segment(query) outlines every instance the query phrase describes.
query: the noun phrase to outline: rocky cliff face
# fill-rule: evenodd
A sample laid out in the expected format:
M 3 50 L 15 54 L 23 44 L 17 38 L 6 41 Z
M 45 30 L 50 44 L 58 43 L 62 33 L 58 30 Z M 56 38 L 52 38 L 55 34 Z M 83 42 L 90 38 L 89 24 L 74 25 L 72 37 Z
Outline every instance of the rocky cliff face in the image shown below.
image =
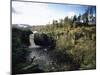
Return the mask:
M 46 35 L 48 34 L 40 33 L 35 33 L 34 36 L 34 40 L 35 44 L 40 46 L 45 47 L 54 48 L 56 46 L 56 42 L 53 37 Z
M 31 34 L 33 33 L 28 29 L 22 29 L 17 27 L 16 29 L 16 27 L 12 27 L 12 72 L 14 73 L 18 72 L 19 68 L 23 66 L 20 65 L 19 67 L 18 65 L 23 63 L 27 61 L 28 60 L 26 60 L 29 53 L 28 48 L 30 44 L 29 37 L 30 33 Z
M 24 30 L 17 28 L 12 28 L 12 45 L 15 46 L 16 45 L 17 46 L 18 44 L 18 47 L 28 47 L 30 44 L 29 39 L 29 35 L 32 34 L 32 31 L 28 30 L 30 29 Z

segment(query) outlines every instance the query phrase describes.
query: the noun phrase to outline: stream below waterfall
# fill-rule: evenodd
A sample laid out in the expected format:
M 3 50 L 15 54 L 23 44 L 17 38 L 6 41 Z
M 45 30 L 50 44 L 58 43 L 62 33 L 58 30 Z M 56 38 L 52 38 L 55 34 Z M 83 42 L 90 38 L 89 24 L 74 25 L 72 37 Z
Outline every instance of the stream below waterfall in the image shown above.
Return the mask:
M 31 44 L 29 48 L 30 53 L 28 57 L 27 56 L 27 61 L 32 62 L 33 61 L 32 58 L 35 57 L 34 59 L 34 63 L 38 64 L 39 66 L 39 68 L 43 69 L 48 65 L 54 61 L 52 54 L 54 54 L 53 51 L 50 51 L 46 48 L 41 47 L 37 45 L 35 45 L 34 41 L 34 37 L 32 33 L 30 36 L 30 42 Z M 27 68 L 31 67 L 32 64 L 30 65 L 24 68 L 29 69 Z

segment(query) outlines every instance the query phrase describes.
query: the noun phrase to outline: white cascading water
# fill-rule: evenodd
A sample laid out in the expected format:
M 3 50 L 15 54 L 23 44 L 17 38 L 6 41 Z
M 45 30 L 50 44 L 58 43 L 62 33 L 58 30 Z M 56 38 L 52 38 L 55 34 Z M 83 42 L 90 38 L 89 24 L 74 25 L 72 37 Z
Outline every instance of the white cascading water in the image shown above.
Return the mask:
M 43 49 L 45 48 L 42 48 L 39 46 L 35 44 L 34 39 L 34 34 L 37 32 L 33 32 L 33 34 L 30 34 L 29 38 L 30 40 L 30 44 L 29 49 L 30 47 L 31 52 L 28 58 L 29 61 L 32 57 L 34 57 L 35 55 L 36 59 L 42 60 L 40 61 L 45 62 L 46 65 L 46 62 L 50 62 L 50 59 L 48 53 Z
M 30 41 L 30 45 L 29 48 L 35 48 L 40 46 L 36 45 L 35 46 L 34 37 L 34 32 L 32 35 L 31 33 L 29 37 Z

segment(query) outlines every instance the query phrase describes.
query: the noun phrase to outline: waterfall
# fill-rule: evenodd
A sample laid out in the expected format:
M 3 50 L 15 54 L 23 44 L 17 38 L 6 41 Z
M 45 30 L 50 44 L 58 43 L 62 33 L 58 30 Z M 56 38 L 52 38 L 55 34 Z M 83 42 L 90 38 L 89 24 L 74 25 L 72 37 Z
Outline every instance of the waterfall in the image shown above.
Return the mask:
M 39 47 L 39 46 L 35 44 L 34 39 L 34 32 L 32 35 L 31 33 L 29 37 L 30 41 L 30 47 L 28 48 L 34 48 Z

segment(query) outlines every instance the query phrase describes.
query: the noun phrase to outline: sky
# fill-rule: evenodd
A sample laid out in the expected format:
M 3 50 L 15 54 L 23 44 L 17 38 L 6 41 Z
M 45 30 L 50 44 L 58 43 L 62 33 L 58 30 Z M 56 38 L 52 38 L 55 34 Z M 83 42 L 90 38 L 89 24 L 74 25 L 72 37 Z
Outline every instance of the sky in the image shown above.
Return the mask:
M 45 25 L 49 23 L 52 23 L 53 20 L 56 20 L 63 19 L 67 16 L 70 18 L 75 15 L 79 16 L 77 15 L 82 14 L 87 10 L 88 6 L 78 5 L 63 4 L 59 4 L 45 3 L 40 3 L 30 2 L 26 2 L 12 1 L 12 24 L 22 24 L 37 25 Z

